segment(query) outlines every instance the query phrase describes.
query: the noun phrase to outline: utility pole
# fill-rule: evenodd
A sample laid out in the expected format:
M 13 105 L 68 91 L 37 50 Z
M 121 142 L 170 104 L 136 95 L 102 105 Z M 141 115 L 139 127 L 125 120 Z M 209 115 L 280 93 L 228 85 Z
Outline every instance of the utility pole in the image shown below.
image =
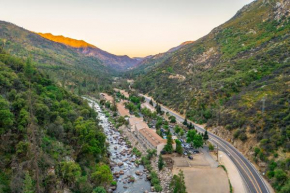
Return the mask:
M 217 146 L 217 162 L 218 160 L 218 151 L 219 147 L 218 149 L 218 143 Z

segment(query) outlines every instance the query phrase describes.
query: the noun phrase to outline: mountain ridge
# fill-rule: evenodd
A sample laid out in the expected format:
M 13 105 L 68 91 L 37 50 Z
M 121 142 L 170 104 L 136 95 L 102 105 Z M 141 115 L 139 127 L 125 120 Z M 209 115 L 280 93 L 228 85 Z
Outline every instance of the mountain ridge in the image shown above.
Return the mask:
M 37 34 L 47 39 L 55 42 L 62 43 L 68 46 L 76 48 L 88 47 L 97 48 L 97 47 L 91 44 L 90 44 L 83 40 L 71 39 L 73 38 L 66 37 L 62 35 L 54 35 L 50 33 L 46 33 L 34 32 Z
M 125 74 L 126 77 L 131 78 L 132 78 L 141 74 L 143 74 L 153 69 L 158 66 L 158 64 L 162 63 L 164 61 L 173 54 L 177 51 L 184 48 L 186 46 L 190 44 L 194 43 L 194 41 L 186 41 L 175 47 L 171 48 L 165 52 L 156 54 L 154 55 L 150 55 L 144 58 L 139 62 L 135 68 L 131 69 L 126 73 Z
M 37 68 L 41 70 L 46 71 L 49 76 L 60 85 L 67 88 L 73 92 L 78 92 L 82 89 L 80 85 L 86 85 L 85 90 L 90 91 L 103 90 L 101 86 L 97 88 L 95 86 L 97 82 L 103 86 L 109 84 L 112 71 L 112 69 L 105 67 L 99 59 L 85 56 L 79 53 L 74 49 L 65 45 L 48 40 L 30 31 L 9 22 L 4 21 L 0 21 L 0 44 L 4 45 L 4 49 L 12 55 L 17 56 L 24 59 L 30 57 L 37 63 Z
M 123 71 L 136 66 L 140 61 L 140 57 L 139 59 L 131 58 L 129 56 L 125 55 L 115 55 L 101 49 L 97 47 L 82 40 L 78 40 L 60 35 L 54 35 L 50 33 L 36 33 L 42 37 L 55 42 L 60 43 L 73 48 L 75 49 L 80 53 L 86 56 L 94 57 L 102 61 L 104 65 L 108 66 L 114 69 Z

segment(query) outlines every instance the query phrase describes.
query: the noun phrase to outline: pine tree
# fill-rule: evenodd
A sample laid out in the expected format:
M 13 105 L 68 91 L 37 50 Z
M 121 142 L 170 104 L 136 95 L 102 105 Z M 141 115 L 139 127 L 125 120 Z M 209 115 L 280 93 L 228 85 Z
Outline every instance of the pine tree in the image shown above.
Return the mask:
M 179 175 L 174 175 L 170 184 L 170 186 L 172 190 L 172 192 L 177 193 L 186 193 L 186 188 L 184 179 L 184 175 L 182 171 L 180 170 L 178 174 Z
M 209 138 L 207 130 L 206 130 L 203 136 L 204 141 L 207 141 Z
M 166 152 L 171 153 L 173 152 L 173 148 L 172 144 L 173 140 L 172 142 L 172 136 L 170 132 L 169 133 L 167 136 L 167 143 L 164 148 Z
M 175 140 L 176 144 L 176 152 L 181 155 L 183 154 L 183 149 L 181 143 L 178 139 Z
M 165 165 L 162 157 L 160 153 L 158 163 L 158 169 L 161 170 L 162 170 L 164 165 Z
M 186 117 L 183 123 L 183 125 L 187 126 L 188 124 Z

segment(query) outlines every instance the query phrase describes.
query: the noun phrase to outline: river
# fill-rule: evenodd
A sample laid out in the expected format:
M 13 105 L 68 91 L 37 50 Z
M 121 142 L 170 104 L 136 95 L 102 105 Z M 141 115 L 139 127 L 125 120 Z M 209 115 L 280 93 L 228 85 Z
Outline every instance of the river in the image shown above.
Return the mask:
M 107 141 L 109 144 L 108 150 L 111 154 L 110 158 L 111 162 L 111 169 L 114 174 L 114 178 L 117 182 L 117 186 L 113 193 L 135 193 L 150 192 L 151 187 L 150 183 L 146 178 L 146 171 L 142 165 L 137 166 L 133 161 L 137 158 L 131 152 L 132 148 L 128 147 L 123 139 L 123 136 L 118 131 L 114 129 L 113 125 L 108 121 L 108 119 L 102 111 L 99 105 L 94 101 L 88 98 L 84 97 L 88 102 L 91 107 L 98 113 L 98 118 L 100 121 L 100 125 L 102 126 L 107 137 Z M 129 182 L 134 180 L 134 182 Z

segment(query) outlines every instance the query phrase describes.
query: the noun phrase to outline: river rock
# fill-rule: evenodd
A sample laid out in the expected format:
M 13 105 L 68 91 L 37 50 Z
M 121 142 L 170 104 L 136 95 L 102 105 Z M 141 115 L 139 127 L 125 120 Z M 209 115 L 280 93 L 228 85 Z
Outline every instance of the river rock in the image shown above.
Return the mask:
M 149 180 L 151 180 L 151 176 L 150 175 L 146 175 L 146 178 Z
M 119 168 L 121 166 L 123 166 L 123 162 L 119 162 L 118 164 Z
M 141 175 L 142 173 L 138 170 L 134 173 L 137 175 Z

